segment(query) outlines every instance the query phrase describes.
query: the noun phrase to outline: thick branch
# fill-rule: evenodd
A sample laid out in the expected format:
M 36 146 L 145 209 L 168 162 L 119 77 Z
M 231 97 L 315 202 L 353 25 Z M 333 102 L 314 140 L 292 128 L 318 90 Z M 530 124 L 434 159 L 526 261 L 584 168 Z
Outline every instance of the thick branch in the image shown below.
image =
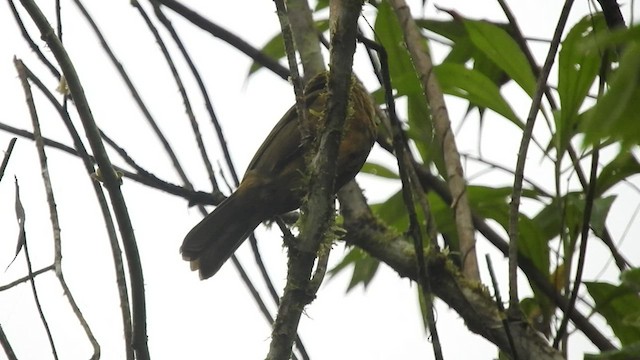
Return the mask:
M 456 311 L 464 320 L 469 329 L 495 344 L 504 351 L 510 353 L 509 343 L 499 314 L 491 297 L 480 286 L 472 285 L 459 274 L 449 260 L 440 254 L 431 254 L 426 257 L 430 275 L 432 292 Z M 345 220 L 344 226 L 347 231 L 347 242 L 360 247 L 376 258 L 390 266 L 402 276 L 417 281 L 415 262 L 415 252 L 411 243 L 376 220 L 368 207 L 360 189 L 352 181 L 340 191 L 341 210 Z M 511 325 L 509 329 L 514 339 L 514 344 L 521 359 L 562 359 L 561 354 L 550 346 L 531 326 L 524 322 Z

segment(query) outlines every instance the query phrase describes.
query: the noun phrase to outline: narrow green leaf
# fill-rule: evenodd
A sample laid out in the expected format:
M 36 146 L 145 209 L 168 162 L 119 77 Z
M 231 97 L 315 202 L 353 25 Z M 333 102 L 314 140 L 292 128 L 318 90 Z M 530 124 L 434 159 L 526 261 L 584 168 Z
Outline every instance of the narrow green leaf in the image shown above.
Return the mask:
M 468 186 L 467 190 L 470 205 L 477 214 L 485 218 L 494 220 L 502 226 L 507 232 L 509 225 L 509 206 L 510 196 L 512 191 L 510 187 L 505 187 L 497 188 L 482 186 Z M 524 255 L 528 257 L 543 274 L 549 275 L 549 252 L 548 245 L 541 231 L 533 220 L 521 213 L 519 219 L 519 227 L 520 249 Z M 531 198 L 537 198 L 537 192 L 528 189 L 523 192 L 523 196 Z
M 351 279 L 346 292 L 348 292 L 361 283 L 366 288 L 373 279 L 377 271 L 380 262 L 375 258 L 372 257 L 360 248 L 354 247 L 344 256 L 340 263 L 328 272 L 331 278 L 353 265 L 353 271 Z
M 615 185 L 633 175 L 640 173 L 640 164 L 634 155 L 630 152 L 623 151 L 618 154 L 618 156 L 604 167 L 600 173 L 596 182 L 597 186 L 596 195 L 600 196 Z
M 403 232 L 407 230 L 409 223 L 406 208 L 403 201 L 401 191 L 398 191 L 384 202 L 371 205 L 371 209 L 375 215 L 383 221 L 389 226 L 393 228 L 399 232 Z
M 469 69 L 462 65 L 448 63 L 444 63 L 435 67 L 435 72 L 445 93 L 466 99 L 472 104 L 482 108 L 488 108 L 503 116 L 512 122 L 518 127 L 523 128 L 522 122 L 515 114 L 509 105 L 502 96 L 497 86 L 488 78 L 483 74 L 478 71 Z
M 473 58 L 473 68 L 488 77 L 496 86 L 501 87 L 508 80 L 508 76 L 501 69 L 473 44 L 466 29 L 463 21 L 457 20 L 449 20 L 445 21 L 439 20 L 417 20 L 417 24 L 422 27 L 446 38 L 452 41 L 452 48 L 443 63 L 452 63 L 464 65 Z M 489 23 L 509 33 L 510 24 L 490 22 Z
M 374 28 L 380 42 L 388 53 L 389 69 L 393 87 L 397 90 L 397 96 L 412 94 L 422 94 L 422 88 L 404 43 L 404 37 L 395 15 L 388 2 L 381 2 L 378 7 L 378 11 Z
M 584 282 L 587 288 L 596 305 L 595 310 L 605 318 L 615 334 L 623 345 L 630 345 L 640 341 L 640 327 L 634 325 L 628 321 L 629 314 L 636 314 L 640 313 L 640 299 L 635 291 L 623 285 L 617 286 L 608 283 L 598 282 Z
M 584 360 L 619 360 L 640 359 L 640 341 L 622 347 L 622 349 L 603 352 L 599 354 L 585 354 Z
M 588 40 L 592 42 L 595 41 L 595 34 L 606 31 L 606 26 L 602 15 L 586 16 L 572 28 L 563 42 L 559 56 L 558 79 L 558 93 L 560 98 L 561 110 L 556 118 L 556 125 L 555 144 L 560 154 L 564 152 L 571 139 L 576 132 L 575 126 L 580 108 L 599 71 L 602 54 L 600 49 L 594 48 L 588 52 L 579 48 Z
M 536 79 L 526 58 L 519 46 L 507 32 L 499 27 L 488 22 L 467 20 L 465 26 L 474 45 L 480 50 L 499 67 L 512 79 L 521 86 L 524 91 L 531 96 L 534 94 L 536 87 Z
M 459 245 L 456 226 L 453 215 L 453 212 L 450 206 L 443 201 L 435 192 L 428 192 L 428 200 L 431 207 L 432 214 L 435 220 L 438 231 L 443 234 L 451 251 L 459 252 Z
M 280 32 L 273 37 L 265 44 L 261 50 L 261 52 L 275 59 L 282 59 L 285 55 L 284 41 Z M 260 63 L 254 61 L 250 67 L 248 75 L 251 75 L 263 67 Z
M 424 95 L 421 93 L 407 95 L 407 108 L 409 128 L 407 131 L 408 136 L 413 140 L 419 153 L 423 163 L 428 164 L 435 163 L 439 171 L 444 172 L 445 170 L 442 160 L 442 153 L 434 137 L 432 120 L 428 105 Z
M 589 113 L 585 120 L 585 142 L 589 143 L 603 139 L 611 138 L 622 141 L 626 145 L 636 144 L 640 143 L 640 123 L 637 118 L 640 113 L 640 67 L 640 38 L 628 44 L 625 51 L 620 60 L 619 67 L 612 76 L 608 92 L 603 96 Z
M 394 171 L 380 164 L 370 163 L 372 162 L 368 162 L 364 164 L 360 172 L 391 179 L 399 179 L 398 174 Z
M 617 196 L 613 195 L 603 198 L 598 198 L 594 200 L 590 223 L 593 230 L 598 237 L 602 238 L 608 214 L 611 207 Z
M 640 268 L 635 268 L 626 271 L 621 274 L 621 277 L 622 283 L 638 292 L 640 292 Z
M 329 0 L 318 0 L 314 9 L 314 11 L 317 11 L 328 7 L 329 5 Z

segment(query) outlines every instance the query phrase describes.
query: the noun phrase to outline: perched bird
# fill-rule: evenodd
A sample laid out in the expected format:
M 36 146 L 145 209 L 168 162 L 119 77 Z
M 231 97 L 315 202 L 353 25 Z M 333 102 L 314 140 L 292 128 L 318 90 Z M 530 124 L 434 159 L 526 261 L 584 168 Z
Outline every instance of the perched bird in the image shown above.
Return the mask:
M 306 171 L 305 155 L 308 146 L 302 147 L 302 138 L 296 108 L 292 107 L 275 126 L 255 154 L 237 190 L 221 203 L 186 235 L 180 250 L 184 259 L 190 261 L 192 270 L 198 269 L 202 280 L 214 275 L 256 227 L 262 222 L 276 216 L 299 208 L 308 190 L 304 178 Z M 360 171 L 376 139 L 376 125 L 374 115 L 374 108 L 368 93 L 356 79 L 352 77 L 347 117 L 337 159 L 335 193 Z M 313 137 L 320 136 L 323 130 L 325 110 L 328 98 L 327 83 L 328 73 L 324 72 L 311 79 L 305 88 L 304 93 L 309 133 Z

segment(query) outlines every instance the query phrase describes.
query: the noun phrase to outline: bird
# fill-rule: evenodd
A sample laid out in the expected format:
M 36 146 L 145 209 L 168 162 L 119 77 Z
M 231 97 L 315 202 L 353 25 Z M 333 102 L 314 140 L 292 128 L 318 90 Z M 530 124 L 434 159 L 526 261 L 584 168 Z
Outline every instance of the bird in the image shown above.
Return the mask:
M 183 259 L 190 262 L 192 271 L 198 270 L 201 280 L 209 278 L 216 273 L 260 223 L 299 208 L 308 192 L 305 176 L 307 168 L 305 160 L 309 146 L 304 146 L 302 133 L 295 105 L 285 114 L 268 135 L 253 157 L 238 188 L 187 233 L 180 248 Z M 350 87 L 347 116 L 338 152 L 334 193 L 355 177 L 364 164 L 376 139 L 377 130 L 374 106 L 369 94 L 359 80 L 352 76 Z M 329 95 L 327 87 L 328 75 L 326 71 L 313 77 L 303 89 L 308 135 L 313 140 L 320 136 L 324 127 L 326 106 Z

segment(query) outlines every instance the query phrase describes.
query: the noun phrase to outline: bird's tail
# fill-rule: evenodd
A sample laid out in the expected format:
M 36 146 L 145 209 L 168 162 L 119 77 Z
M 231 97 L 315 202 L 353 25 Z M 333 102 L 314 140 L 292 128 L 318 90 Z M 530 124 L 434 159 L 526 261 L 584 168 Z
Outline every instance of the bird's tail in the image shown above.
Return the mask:
M 255 210 L 251 200 L 246 193 L 236 191 L 221 203 L 214 211 L 209 214 L 187 234 L 180 249 L 184 259 L 190 261 L 192 270 L 199 270 L 201 280 L 213 276 L 230 257 L 246 238 L 263 220 Z

